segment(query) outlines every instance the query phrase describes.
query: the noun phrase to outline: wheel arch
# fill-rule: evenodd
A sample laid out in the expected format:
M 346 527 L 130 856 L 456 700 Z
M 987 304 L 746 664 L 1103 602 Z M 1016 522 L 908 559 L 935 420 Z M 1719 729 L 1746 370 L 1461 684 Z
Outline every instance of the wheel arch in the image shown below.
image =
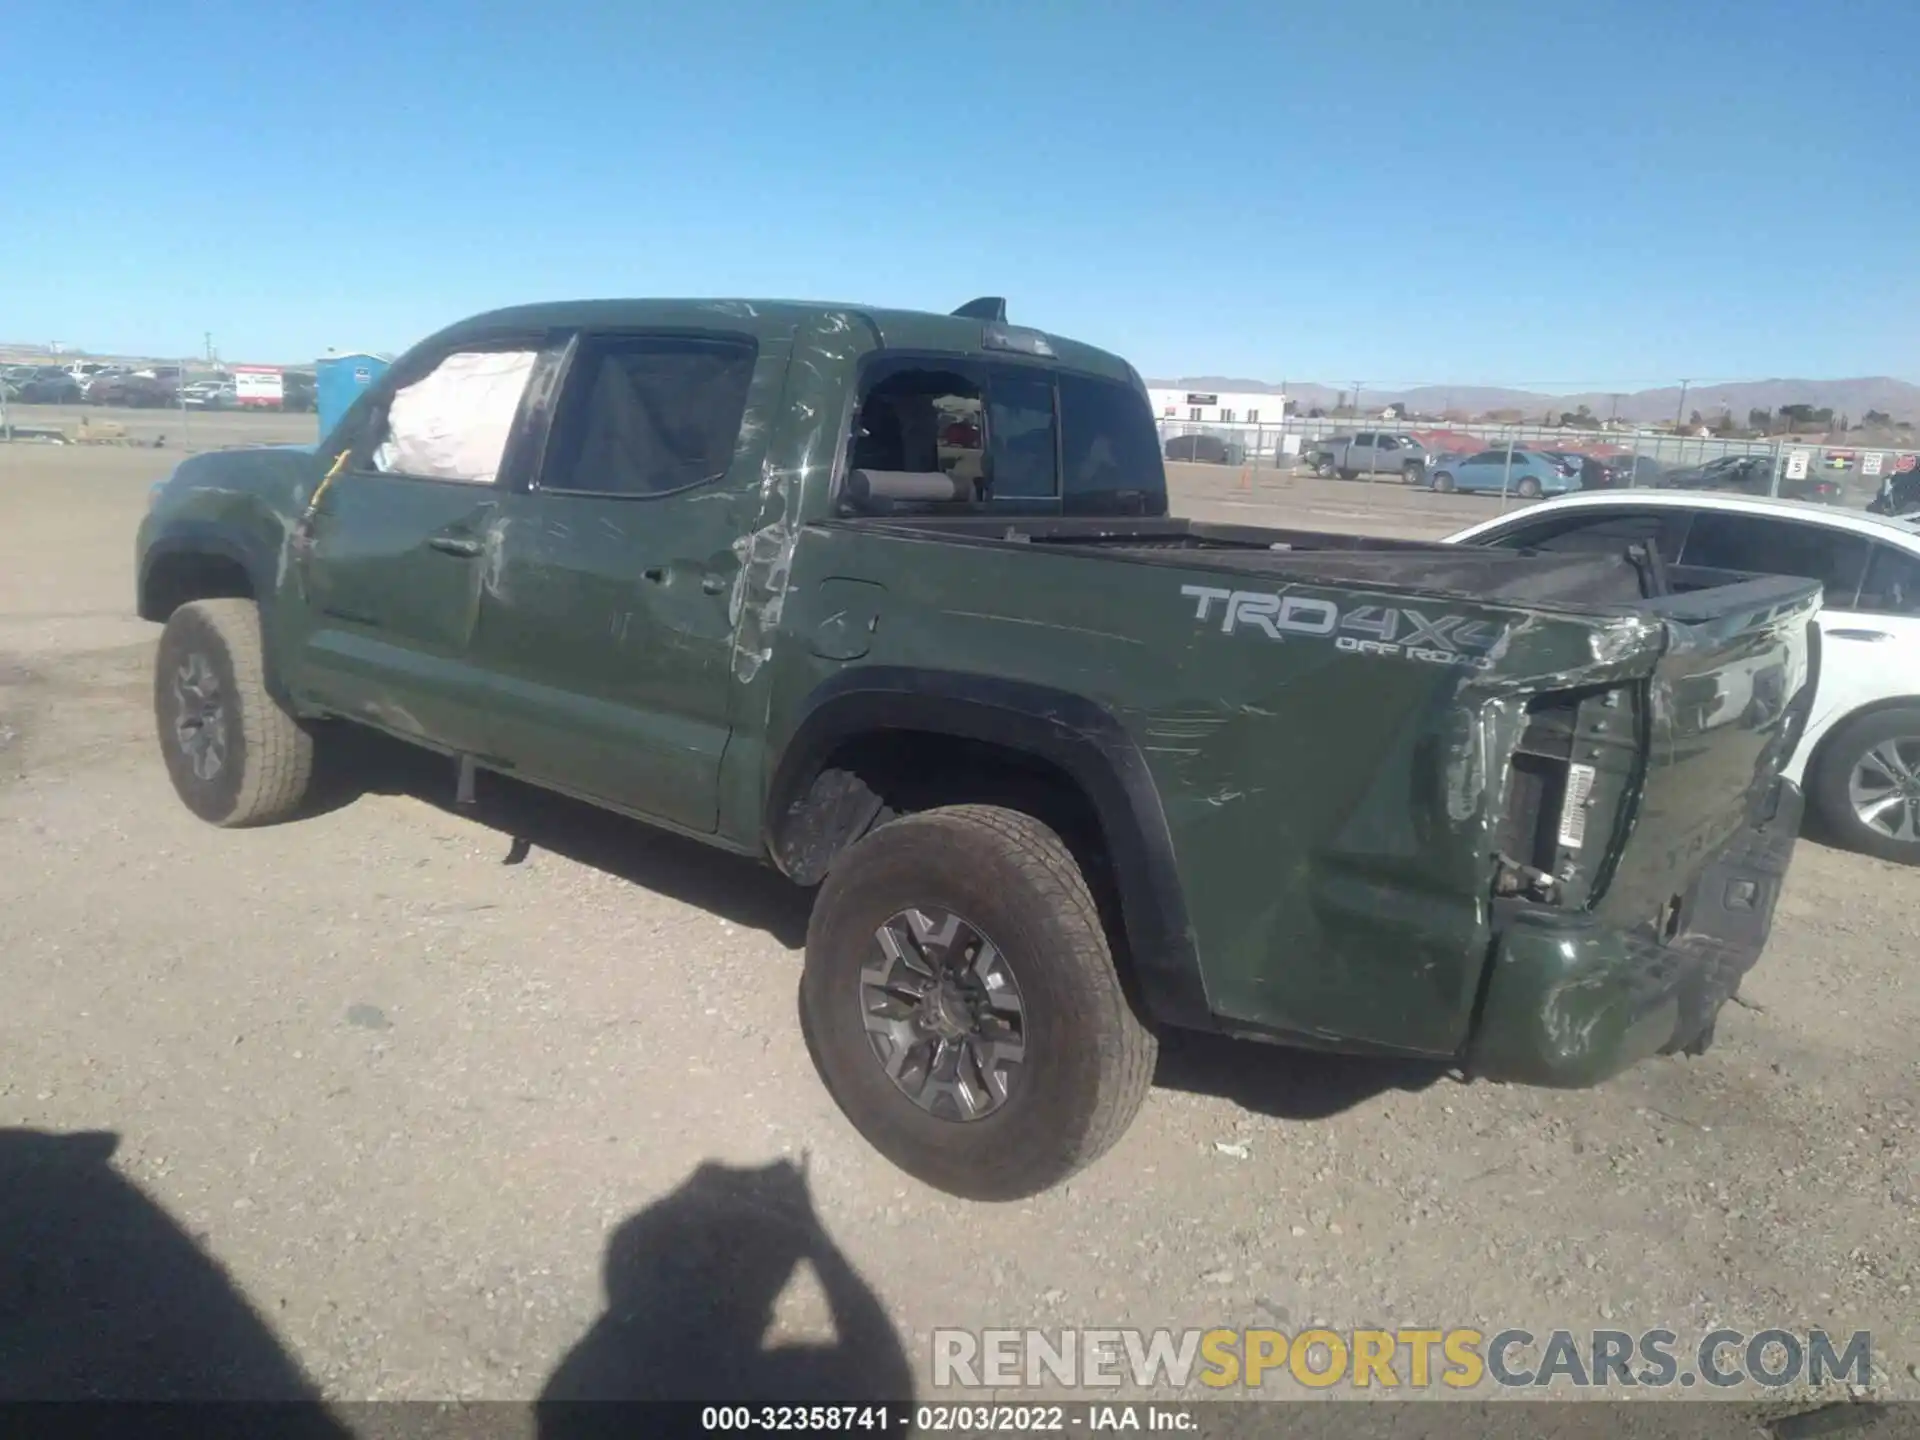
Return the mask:
M 1024 776 L 1042 788 L 1035 798 L 1065 805 L 1068 825 L 1084 817 L 1087 833 L 1062 839 L 1096 843 L 1109 886 L 1117 961 L 1150 1015 L 1171 1025 L 1214 1028 L 1165 812 L 1143 754 L 1115 715 L 1083 696 L 1027 682 L 913 667 L 863 667 L 836 675 L 811 694 L 774 768 L 763 811 L 763 845 L 775 866 L 799 884 L 818 884 L 839 854 L 895 809 L 862 771 L 901 778 L 909 810 L 920 796 L 934 796 L 932 803 L 990 803 L 1009 780 Z M 925 776 L 928 764 L 944 772 Z
M 249 599 L 260 608 L 263 637 L 272 635 L 271 615 L 276 591 L 277 559 L 243 536 L 223 527 L 196 521 L 180 521 L 157 532 L 141 552 L 136 581 L 136 612 L 142 620 L 164 624 L 180 606 L 196 601 L 214 599 Z M 262 657 L 265 685 L 277 701 L 286 702 L 272 645 L 268 644 Z
M 1805 762 L 1801 768 L 1802 781 L 1811 781 L 1828 754 L 1834 738 L 1857 722 L 1888 711 L 1900 709 L 1920 709 L 1920 694 L 1883 697 L 1863 704 L 1836 716 L 1822 728 L 1807 751 Z

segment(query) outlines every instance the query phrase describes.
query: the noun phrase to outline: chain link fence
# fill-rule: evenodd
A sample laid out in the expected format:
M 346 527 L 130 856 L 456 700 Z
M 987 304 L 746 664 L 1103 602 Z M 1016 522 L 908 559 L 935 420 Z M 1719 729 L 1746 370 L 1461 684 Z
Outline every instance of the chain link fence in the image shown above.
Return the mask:
M 1790 437 L 1747 439 L 1622 430 L 1428 421 L 1351 421 L 1290 417 L 1283 421 L 1256 423 L 1193 422 L 1164 417 L 1156 423 L 1167 459 L 1371 482 L 1407 483 L 1406 465 L 1417 456 L 1419 471 L 1414 483 L 1447 485 L 1451 466 L 1496 451 L 1504 460 L 1502 494 L 1541 457 L 1569 471 L 1570 488 L 1692 488 L 1774 496 L 1864 508 L 1894 475 L 1920 475 L 1920 449 Z M 1377 436 L 1414 441 L 1383 452 L 1367 444 L 1351 451 L 1337 443 Z M 1343 463 L 1349 454 L 1365 457 L 1352 465 Z

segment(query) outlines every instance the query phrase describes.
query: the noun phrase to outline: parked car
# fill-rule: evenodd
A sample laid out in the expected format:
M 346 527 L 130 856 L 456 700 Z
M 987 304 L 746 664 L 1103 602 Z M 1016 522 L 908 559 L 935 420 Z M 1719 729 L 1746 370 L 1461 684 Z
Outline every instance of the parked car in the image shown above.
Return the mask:
M 447 757 L 456 802 L 494 771 L 655 822 L 816 888 L 799 991 L 805 1034 L 829 1094 L 878 1151 L 928 1184 L 975 1199 L 1014 1200 L 1065 1181 L 1121 1137 L 1149 1091 L 1160 1025 L 1447 1061 L 1483 1077 L 1582 1087 L 1659 1053 L 1704 1050 L 1739 977 L 1757 959 L 1794 837 L 1799 793 L 1775 773 L 1804 720 L 1819 586 L 1807 580 L 1712 575 L 1676 606 L 1654 573 L 1604 557 L 1502 554 L 1428 543 L 1207 525 L 1170 517 L 1160 436 L 1139 375 L 1121 358 L 1008 323 L 994 301 L 947 316 L 802 304 L 622 300 L 519 307 L 451 325 L 399 358 L 321 445 L 219 450 L 188 457 L 153 491 L 135 543 L 137 613 L 161 624 L 152 690 L 159 757 L 184 807 L 224 828 L 294 819 L 348 727 L 367 724 Z M 936 412 L 958 392 L 987 407 L 988 486 L 967 484 L 938 467 Z M 1668 702 L 1744 675 L 1791 697 L 1734 726 Z M 1604 732 L 1606 760 L 1594 768 L 1559 740 Z M 1655 939 L 1649 922 L 1677 906 L 1687 930 Z M 701 985 L 696 966 L 653 986 Z
M 229 381 L 199 381 L 190 383 L 180 388 L 179 397 L 180 404 L 189 408 L 222 409 L 231 407 L 237 403 L 236 385 Z
M 1801 501 L 1676 490 L 1647 490 L 1629 494 L 1573 496 L 1472 526 L 1448 538 L 1450 543 L 1563 552 L 1623 551 L 1634 542 L 1652 546 L 1669 565 L 1790 575 L 1819 580 L 1824 588 L 1818 687 L 1807 726 L 1783 773 L 1799 785 L 1834 837 L 1856 850 L 1908 864 L 1920 863 L 1920 522 L 1872 516 Z
M 153 377 L 122 373 L 116 374 L 104 373 L 95 377 L 85 388 L 85 398 L 88 404 L 122 406 L 138 408 L 156 408 L 177 403 L 177 392 L 170 383 Z
M 316 406 L 316 382 L 314 374 L 290 370 L 283 373 L 283 396 L 280 409 L 285 412 L 312 412 Z
M 1755 496 L 1774 494 L 1774 458 L 1770 455 L 1732 455 L 1720 457 L 1700 465 L 1668 471 L 1659 482 L 1663 488 L 1724 491 Z M 1798 478 L 1789 477 L 1783 471 L 1779 478 L 1778 496 L 1829 504 L 1840 503 L 1843 493 L 1840 483 L 1824 476 L 1811 474 Z
M 82 386 L 71 376 L 58 370 L 34 374 L 20 380 L 9 383 L 9 398 L 24 404 L 75 404 L 82 398 Z
M 1337 436 L 1313 442 L 1303 453 L 1317 476 L 1351 479 L 1361 476 L 1389 475 L 1408 483 L 1423 483 L 1428 472 L 1427 452 L 1417 439 L 1406 433 L 1368 431 L 1349 436 Z
M 1432 470 L 1430 488 L 1443 493 L 1458 491 L 1468 493 L 1510 493 L 1529 500 L 1544 495 L 1564 494 L 1579 487 L 1579 480 L 1563 463 L 1553 460 L 1543 452 L 1501 449 L 1480 451 L 1451 466 Z
M 1245 460 L 1245 447 L 1239 442 L 1205 434 L 1173 436 L 1166 441 L 1164 449 L 1165 458 L 1170 461 L 1232 465 L 1242 464 Z
M 1670 468 L 1653 456 L 1644 454 L 1621 453 L 1599 457 L 1600 474 L 1596 477 L 1590 477 L 1583 473 L 1583 488 L 1605 489 L 1645 487 L 1657 485 Z

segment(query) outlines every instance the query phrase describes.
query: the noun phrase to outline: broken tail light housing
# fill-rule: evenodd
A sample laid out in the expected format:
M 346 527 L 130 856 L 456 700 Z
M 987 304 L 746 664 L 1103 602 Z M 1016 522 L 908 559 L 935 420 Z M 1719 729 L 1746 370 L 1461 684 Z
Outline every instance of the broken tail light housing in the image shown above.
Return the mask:
M 1503 862 L 1496 892 L 1527 895 L 1567 908 L 1586 909 L 1600 897 L 1607 879 L 1623 809 L 1636 773 L 1640 716 L 1636 689 L 1623 686 L 1548 693 L 1535 697 L 1528 705 L 1524 730 L 1509 759 L 1504 803 L 1495 848 Z

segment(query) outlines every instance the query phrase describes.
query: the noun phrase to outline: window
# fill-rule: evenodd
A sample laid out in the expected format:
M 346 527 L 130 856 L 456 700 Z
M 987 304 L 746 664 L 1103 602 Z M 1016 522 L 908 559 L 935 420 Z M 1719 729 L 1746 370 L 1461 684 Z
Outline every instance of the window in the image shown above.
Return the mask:
M 1652 542 L 1669 564 L 1677 561 L 1688 518 L 1679 511 L 1627 510 L 1600 514 L 1566 515 L 1513 527 L 1489 543 L 1509 550 L 1536 549 L 1554 552 L 1590 552 L 1623 553 L 1629 545 Z
M 1228 424 L 1234 423 L 1235 413 L 1232 409 L 1222 409 L 1220 416 L 1220 422 Z
M 532 350 L 459 351 L 442 358 L 426 376 L 398 387 L 389 397 L 362 454 L 370 467 L 379 473 L 485 485 L 494 483 L 538 352 Z
M 1058 381 L 1063 477 L 1063 511 L 1069 513 L 1164 515 L 1167 510 L 1165 474 L 1156 430 L 1136 391 L 1118 382 L 1062 373 Z
M 1856 608 L 1862 611 L 1891 615 L 1920 615 L 1920 559 L 1911 553 L 1885 544 L 1875 546 L 1861 587 Z
M 1865 571 L 1869 542 L 1865 537 L 1826 527 L 1729 512 L 1708 511 L 1695 514 L 1681 559 L 1689 566 L 1797 576 L 1819 580 L 1825 585 L 1827 605 L 1851 609 Z
M 1505 465 L 1508 457 L 1508 451 L 1482 451 L 1472 456 L 1462 463 L 1469 465 Z M 1516 452 L 1514 456 L 1516 463 L 1523 463 L 1523 457 Z
M 975 501 L 1011 501 L 1030 511 L 1035 501 L 1054 502 L 1058 495 L 1052 378 L 1044 369 L 963 362 L 923 365 L 904 360 L 887 362 L 870 372 L 849 455 L 848 469 L 946 474 L 970 486 Z
M 1203 416 L 1201 407 L 1195 407 L 1190 409 L 1189 416 L 1190 420 L 1194 422 L 1202 421 Z
M 1370 448 L 1376 444 L 1377 436 L 1375 432 L 1363 432 L 1355 435 L 1353 443 L 1356 447 Z
M 1391 451 L 1399 448 L 1400 442 L 1393 437 L 1383 435 L 1379 439 L 1377 448 L 1384 451 Z
M 1260 412 L 1258 409 L 1249 409 L 1247 416 L 1247 422 L 1250 424 L 1259 424 Z
M 988 401 L 989 472 L 988 499 L 997 500 L 1050 499 L 1058 495 L 1052 377 L 1047 371 L 1004 369 L 993 374 L 989 380 Z
M 666 494 L 723 477 L 731 465 L 757 353 L 751 342 L 701 337 L 643 337 L 589 341 L 581 346 L 555 426 L 554 441 L 540 482 L 543 490 L 598 495 L 638 496 Z

